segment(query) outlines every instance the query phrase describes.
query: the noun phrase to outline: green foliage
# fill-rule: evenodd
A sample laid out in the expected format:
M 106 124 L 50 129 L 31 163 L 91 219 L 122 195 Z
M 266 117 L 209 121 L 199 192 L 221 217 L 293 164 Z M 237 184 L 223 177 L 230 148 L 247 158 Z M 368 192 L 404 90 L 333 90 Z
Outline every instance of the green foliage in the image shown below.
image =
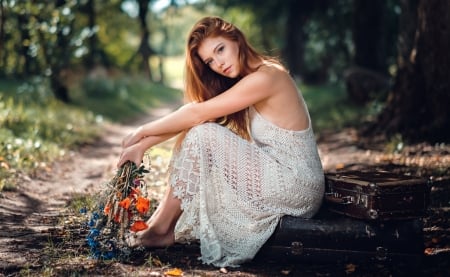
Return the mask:
M 99 47 L 104 50 L 112 64 L 121 68 L 130 67 L 129 63 L 132 57 L 137 53 L 140 41 L 140 36 L 139 23 L 136 18 L 132 18 L 121 11 L 113 1 L 94 1 L 97 14 L 97 32 Z
M 74 28 L 76 13 L 78 6 L 77 1 L 53 1 L 45 3 L 36 3 L 32 1 L 8 1 L 6 10 L 9 12 L 6 14 L 4 27 L 5 35 L 5 40 L 3 56 L 0 62 L 2 65 L 1 73 L 8 75 L 14 75 L 41 74 L 49 76 L 64 66 L 74 57 L 74 53 L 83 51 L 84 47 L 83 44 L 85 40 L 89 35 L 79 29 Z
M 185 50 L 186 40 L 188 33 L 192 27 L 201 17 L 205 16 L 203 12 L 192 6 L 184 6 L 180 7 L 169 7 L 164 11 L 158 14 L 151 14 L 149 19 L 150 23 L 149 26 L 151 29 L 152 34 L 150 42 L 151 46 L 157 54 L 167 56 L 174 56 L 183 55 Z
M 162 103 L 173 102 L 182 99 L 181 92 L 178 90 L 166 87 L 162 85 L 153 83 L 142 77 L 123 77 L 115 79 L 107 77 L 88 77 L 82 82 L 81 86 L 75 88 L 73 94 L 74 101 L 78 106 L 82 106 L 90 110 L 111 120 L 123 122 L 143 114 L 152 108 L 156 107 Z
M 311 86 L 301 85 L 301 89 L 309 110 L 314 129 L 318 134 L 319 132 L 326 129 L 332 129 L 336 130 L 349 125 L 357 126 L 368 114 L 368 111 L 366 107 L 356 105 L 349 101 L 346 94 L 345 89 L 342 85 L 336 84 L 330 84 L 324 85 Z

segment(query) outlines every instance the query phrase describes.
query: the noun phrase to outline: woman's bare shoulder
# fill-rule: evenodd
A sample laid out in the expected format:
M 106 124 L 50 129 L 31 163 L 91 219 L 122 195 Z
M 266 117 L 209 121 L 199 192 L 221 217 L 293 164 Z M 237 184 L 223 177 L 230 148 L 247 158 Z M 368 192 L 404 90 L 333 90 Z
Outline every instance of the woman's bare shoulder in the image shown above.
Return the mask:
M 287 74 L 287 71 L 281 65 L 277 64 L 267 64 L 265 63 L 258 67 L 256 71 L 246 76 L 249 77 L 259 79 L 257 78 L 269 79 L 270 81 L 274 81 L 270 79 L 276 79 L 282 76 Z
M 288 72 L 281 64 L 273 63 L 263 63 L 265 64 L 261 65 L 255 73 L 260 73 L 268 78 L 275 80 L 280 80 L 281 77 L 283 79 L 287 77 L 290 78 L 290 76 Z

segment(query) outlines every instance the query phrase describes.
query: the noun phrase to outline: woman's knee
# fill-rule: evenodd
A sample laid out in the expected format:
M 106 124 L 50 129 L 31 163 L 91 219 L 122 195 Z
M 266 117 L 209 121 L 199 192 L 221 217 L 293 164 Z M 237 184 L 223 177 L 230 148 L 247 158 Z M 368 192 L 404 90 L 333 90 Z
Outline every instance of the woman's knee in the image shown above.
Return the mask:
M 211 133 L 213 133 L 215 128 L 224 128 L 224 127 L 216 123 L 211 122 L 207 122 L 195 126 L 190 129 L 186 135 L 187 136 L 192 136 L 196 139 L 200 139 L 209 137 Z

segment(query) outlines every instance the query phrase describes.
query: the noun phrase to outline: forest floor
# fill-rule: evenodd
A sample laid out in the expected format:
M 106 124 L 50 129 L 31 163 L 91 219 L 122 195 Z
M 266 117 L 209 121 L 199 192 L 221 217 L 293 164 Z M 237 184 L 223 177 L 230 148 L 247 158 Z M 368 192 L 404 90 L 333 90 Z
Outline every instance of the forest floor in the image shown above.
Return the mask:
M 89 250 L 86 244 L 86 218 L 77 210 L 73 209 L 75 202 L 98 194 L 103 189 L 103 184 L 113 176 L 122 138 L 133 128 L 133 124 L 127 125 L 108 124 L 102 136 L 94 143 L 73 151 L 65 160 L 58 162 L 33 176 L 22 176 L 20 185 L 14 190 L 0 192 L 0 276 L 166 276 L 167 271 L 176 268 L 182 269 L 183 276 L 404 276 L 412 267 L 407 263 L 401 268 L 399 263 L 380 263 L 369 261 L 334 263 L 320 263 L 299 261 L 286 261 L 275 256 L 256 260 L 237 268 L 220 269 L 204 265 L 198 260 L 200 250 L 194 245 L 189 247 L 178 245 L 166 249 L 136 253 L 133 260 L 128 262 L 110 261 L 99 261 L 89 257 Z M 348 128 L 335 133 L 321 134 L 318 138 L 320 153 L 326 172 L 347 169 L 381 169 L 427 177 L 434 176 L 437 181 L 449 175 L 450 161 L 450 145 L 436 145 L 420 144 L 405 146 L 398 154 L 387 154 L 382 143 L 366 145 L 354 129 Z M 432 189 L 430 211 L 424 219 L 424 254 L 421 258 L 421 266 L 414 265 L 415 274 L 426 276 L 450 276 L 450 182 L 436 182 Z M 165 178 L 164 169 L 167 165 L 168 157 L 164 155 L 152 161 L 152 182 L 149 186 L 153 197 L 159 198 L 164 187 L 161 181 Z M 152 117 L 167 113 L 170 108 L 154 110 Z M 159 146 L 170 152 L 172 141 Z

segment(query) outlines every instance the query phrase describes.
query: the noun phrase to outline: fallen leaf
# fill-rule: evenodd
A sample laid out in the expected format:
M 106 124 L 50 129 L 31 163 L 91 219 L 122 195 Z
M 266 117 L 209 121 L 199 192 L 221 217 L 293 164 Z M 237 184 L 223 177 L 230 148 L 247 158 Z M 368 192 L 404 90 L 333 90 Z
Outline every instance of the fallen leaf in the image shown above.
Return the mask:
M 10 166 L 5 162 L 1 162 L 0 165 L 0 167 L 7 169 L 10 169 Z
M 172 268 L 174 269 L 171 269 L 165 272 L 164 273 L 165 276 L 183 276 L 183 271 L 181 269 L 177 268 Z
M 350 264 L 352 263 L 348 264 L 347 263 L 345 271 L 347 274 L 351 274 L 351 273 L 355 272 L 356 268 L 356 265 L 354 264 Z
M 425 255 L 433 255 L 435 251 L 434 250 L 433 248 L 426 248 L 424 251 Z

